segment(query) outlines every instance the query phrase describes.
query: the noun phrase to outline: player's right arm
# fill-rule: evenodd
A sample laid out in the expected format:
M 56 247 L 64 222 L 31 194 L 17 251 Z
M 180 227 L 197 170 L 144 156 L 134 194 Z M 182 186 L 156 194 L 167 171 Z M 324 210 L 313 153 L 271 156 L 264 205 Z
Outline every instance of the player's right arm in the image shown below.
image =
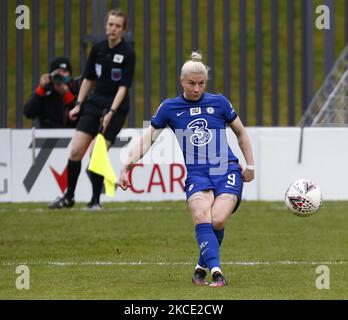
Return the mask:
M 162 131 L 162 129 L 157 129 L 150 125 L 145 131 L 142 136 L 139 137 L 135 142 L 123 167 L 120 174 L 119 185 L 125 191 L 130 185 L 128 174 L 134 164 L 138 162 L 148 151 L 153 143 L 157 138 Z
M 168 124 L 167 114 L 168 114 L 166 105 L 163 101 L 158 108 L 154 116 L 152 117 L 151 124 L 144 132 L 142 136 L 136 140 L 131 150 L 128 158 L 123 167 L 121 171 L 119 182 L 119 186 L 125 191 L 130 186 L 130 182 L 128 176 L 129 171 L 130 171 L 134 164 L 138 162 L 148 151 L 153 143 L 157 138 L 161 132 Z

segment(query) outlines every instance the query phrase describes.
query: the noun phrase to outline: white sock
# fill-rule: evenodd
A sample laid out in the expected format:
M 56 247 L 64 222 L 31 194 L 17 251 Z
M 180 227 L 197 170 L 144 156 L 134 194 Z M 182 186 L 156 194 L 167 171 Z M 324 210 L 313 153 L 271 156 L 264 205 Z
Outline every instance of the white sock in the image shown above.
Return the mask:
M 213 273 L 218 272 L 222 274 L 221 269 L 218 267 L 213 267 L 211 270 L 211 274 L 215 274 Z
M 206 270 L 207 272 L 208 268 L 205 268 L 201 266 L 198 264 L 197 264 L 195 268 L 195 270 L 200 269 Z

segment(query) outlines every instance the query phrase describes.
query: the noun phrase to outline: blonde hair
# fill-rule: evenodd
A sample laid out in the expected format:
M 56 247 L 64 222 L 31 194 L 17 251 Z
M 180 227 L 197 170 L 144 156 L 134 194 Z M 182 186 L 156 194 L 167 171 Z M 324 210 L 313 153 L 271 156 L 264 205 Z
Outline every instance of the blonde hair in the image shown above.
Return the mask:
M 192 73 L 197 74 L 202 74 L 206 75 L 207 80 L 208 78 L 208 73 L 210 68 L 203 63 L 202 60 L 202 55 L 198 52 L 192 52 L 189 60 L 186 61 L 183 66 L 181 70 L 181 79 L 187 75 Z

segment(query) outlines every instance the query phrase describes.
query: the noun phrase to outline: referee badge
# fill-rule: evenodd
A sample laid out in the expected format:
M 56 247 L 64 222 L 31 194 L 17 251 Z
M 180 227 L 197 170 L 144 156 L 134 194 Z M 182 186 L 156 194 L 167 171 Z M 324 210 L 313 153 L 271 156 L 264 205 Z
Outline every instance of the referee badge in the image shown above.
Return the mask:
M 124 56 L 119 54 L 115 54 L 113 60 L 113 62 L 118 63 L 122 63 L 124 59 Z

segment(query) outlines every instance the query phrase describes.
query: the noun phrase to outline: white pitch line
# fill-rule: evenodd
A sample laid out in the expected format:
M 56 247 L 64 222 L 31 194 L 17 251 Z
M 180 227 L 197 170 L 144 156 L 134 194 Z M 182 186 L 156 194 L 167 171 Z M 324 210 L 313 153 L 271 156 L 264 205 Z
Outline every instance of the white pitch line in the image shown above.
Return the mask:
M 131 207 L 121 206 L 115 205 L 115 207 L 102 208 L 101 210 L 90 210 L 85 207 L 80 207 L 65 209 L 64 213 L 65 212 L 80 212 L 89 213 L 112 212 L 116 212 L 146 211 L 152 212 L 155 211 L 171 211 L 179 207 L 171 207 L 169 206 L 165 207 L 141 206 Z M 57 213 L 59 210 L 50 210 L 47 208 L 19 208 L 15 209 L 11 208 L 0 208 L 0 213 L 40 213 L 44 212 Z
M 196 262 L 147 262 L 139 261 L 131 262 L 101 261 L 70 262 L 66 261 L 31 261 L 27 262 L 2 262 L 1 264 L 2 266 L 27 265 L 36 265 L 59 266 L 143 266 L 147 265 L 152 266 L 164 266 L 187 265 L 194 265 Z M 246 266 L 269 265 L 347 265 L 348 261 L 297 261 L 286 260 L 282 261 L 229 261 L 221 262 L 222 265 L 235 265 Z

